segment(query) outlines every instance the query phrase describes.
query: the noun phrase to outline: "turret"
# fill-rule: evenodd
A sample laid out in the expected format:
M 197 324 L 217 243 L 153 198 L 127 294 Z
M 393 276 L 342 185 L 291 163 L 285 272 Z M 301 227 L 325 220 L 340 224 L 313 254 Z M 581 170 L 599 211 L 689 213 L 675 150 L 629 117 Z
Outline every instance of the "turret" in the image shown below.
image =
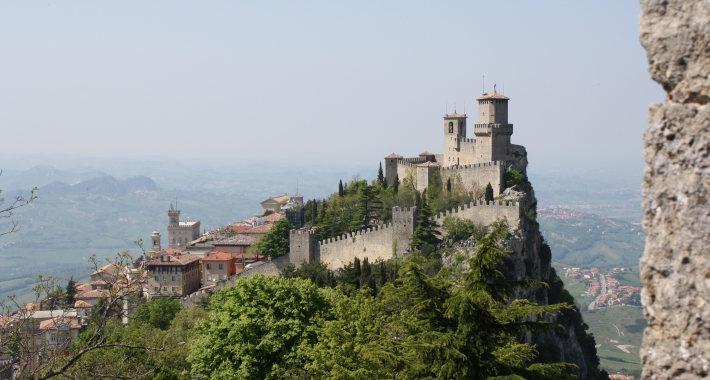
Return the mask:
M 151 236 L 152 244 L 152 249 L 151 247 L 152 252 L 157 252 L 161 251 L 161 235 L 156 231 L 154 231 Z
M 395 153 L 393 153 L 384 157 L 385 163 L 385 178 L 387 182 L 388 186 L 393 186 L 397 176 L 398 162 L 400 160 L 404 157 Z M 399 178 L 400 182 L 403 178 Z
M 513 125 L 508 123 L 508 104 L 509 98 L 503 95 L 498 93 L 494 90 L 491 94 L 485 93 L 477 99 L 478 103 L 478 123 L 474 127 L 474 133 L 476 137 L 475 150 L 475 163 L 485 163 L 495 161 L 505 161 L 510 145 L 510 137 L 513 132 Z

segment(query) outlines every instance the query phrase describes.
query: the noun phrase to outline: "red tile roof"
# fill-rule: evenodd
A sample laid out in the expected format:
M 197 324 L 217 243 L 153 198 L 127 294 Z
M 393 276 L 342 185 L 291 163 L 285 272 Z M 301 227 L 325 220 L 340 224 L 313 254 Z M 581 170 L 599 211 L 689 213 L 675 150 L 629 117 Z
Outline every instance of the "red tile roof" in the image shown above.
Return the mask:
M 229 232 L 235 232 L 238 234 L 240 234 L 252 228 L 252 226 L 250 225 L 230 225 L 228 228 Z
M 274 213 L 264 217 L 264 222 L 267 223 L 274 223 L 283 218 L 285 217 L 279 213 Z
M 202 261 L 228 261 L 236 258 L 231 253 L 225 252 L 218 251 L 214 252 L 211 252 L 207 254 L 203 259 L 202 257 Z
M 39 328 L 42 330 L 54 330 L 58 329 L 58 326 L 63 325 L 69 325 L 71 329 L 77 329 L 81 328 L 81 324 L 79 319 L 77 318 L 56 317 L 56 318 L 49 319 L 41 322 Z
M 401 156 L 395 153 L 391 153 L 390 155 L 383 157 L 386 158 L 390 158 L 401 159 L 404 157 L 402 156 Z
M 260 226 L 253 228 L 249 230 L 244 233 L 245 235 L 254 234 L 263 234 L 268 232 L 274 225 L 275 224 L 267 223 Z

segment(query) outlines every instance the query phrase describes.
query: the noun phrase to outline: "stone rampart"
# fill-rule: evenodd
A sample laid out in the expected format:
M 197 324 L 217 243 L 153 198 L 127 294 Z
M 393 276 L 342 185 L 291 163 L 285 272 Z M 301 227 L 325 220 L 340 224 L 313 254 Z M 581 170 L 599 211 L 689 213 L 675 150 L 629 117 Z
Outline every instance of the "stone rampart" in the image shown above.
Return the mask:
M 499 195 L 504 189 L 504 175 L 507 164 L 503 161 L 494 161 L 484 163 L 465 165 L 457 165 L 441 168 L 441 175 L 444 182 L 449 178 L 456 178 L 460 179 L 462 185 L 466 188 L 470 188 L 474 186 L 485 187 L 490 182 L 494 191 L 494 196 Z
M 520 208 L 519 203 L 498 201 L 492 201 L 488 202 L 478 201 L 435 215 L 435 221 L 441 226 L 445 217 L 450 216 L 459 217 L 463 219 L 467 219 L 477 224 L 482 223 L 487 226 L 496 221 L 502 218 L 507 219 L 508 224 L 513 230 L 520 226 Z
M 318 242 L 317 252 L 314 256 L 333 270 L 341 268 L 356 258 L 363 259 L 367 257 L 370 261 L 390 259 L 394 256 L 402 256 L 415 229 L 417 213 L 416 207 L 409 209 L 402 209 L 394 206 L 392 223 L 372 227 L 351 233 L 345 234 Z

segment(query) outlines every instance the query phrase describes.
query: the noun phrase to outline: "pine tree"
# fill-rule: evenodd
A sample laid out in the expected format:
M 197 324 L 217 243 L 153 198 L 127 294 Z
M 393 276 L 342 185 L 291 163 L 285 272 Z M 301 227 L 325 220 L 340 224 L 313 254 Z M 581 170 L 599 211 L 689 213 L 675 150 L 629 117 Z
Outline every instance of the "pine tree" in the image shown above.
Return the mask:
M 492 186 L 490 182 L 489 182 L 485 190 L 485 200 L 486 202 L 493 201 L 494 199 L 494 194 Z
M 410 239 L 410 246 L 420 247 L 424 244 L 428 244 L 433 246 L 439 244 L 442 240 L 437 236 L 441 234 L 437 230 L 438 226 L 434 220 L 427 200 L 426 191 L 425 189 L 422 196 L 417 198 L 422 206 L 417 208 L 419 213 L 417 221 L 417 226 L 413 234 Z
M 381 163 L 380 161 L 379 167 L 377 179 L 377 182 L 381 185 L 383 185 L 385 182 L 384 176 Z
M 75 299 L 76 293 L 77 295 L 76 283 L 73 279 L 73 275 L 68 282 L 66 287 L 65 290 L 65 298 L 66 308 L 70 308 L 74 307 Z
M 372 269 L 367 257 L 362 262 L 360 278 L 360 283 L 361 287 L 368 286 L 369 286 L 371 278 Z
M 361 268 L 361 263 L 359 259 L 359 258 L 356 257 L 354 260 L 354 272 L 355 276 L 359 277 L 361 274 L 362 273 Z
M 452 185 L 451 182 L 451 178 L 447 178 L 446 190 L 447 192 L 451 192 Z
M 341 179 L 339 183 L 339 188 L 338 193 L 340 197 L 343 197 L 345 193 L 344 191 L 344 187 Z
M 314 224 L 316 223 L 317 214 L 318 210 L 318 207 L 316 199 L 313 199 L 311 216 L 312 216 L 311 222 Z

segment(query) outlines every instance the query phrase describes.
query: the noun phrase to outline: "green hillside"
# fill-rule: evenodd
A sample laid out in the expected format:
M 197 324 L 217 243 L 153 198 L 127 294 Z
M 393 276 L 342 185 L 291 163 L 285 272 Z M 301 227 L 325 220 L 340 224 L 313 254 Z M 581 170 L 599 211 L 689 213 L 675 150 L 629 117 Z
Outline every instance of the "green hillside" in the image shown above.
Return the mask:
M 601 269 L 608 269 L 614 267 L 630 267 L 637 271 L 640 257 L 643 253 L 645 237 L 640 226 L 626 222 L 598 215 L 584 213 L 551 207 L 538 209 L 538 219 L 540 223 L 540 228 L 546 240 L 552 249 L 553 261 L 580 267 L 597 267 Z
M 594 298 L 581 296 L 587 289 L 585 282 L 562 277 L 566 267 L 599 268 L 602 274 L 614 267 L 630 267 L 632 272 L 615 275 L 621 285 L 641 286 L 638 269 L 639 261 L 644 249 L 645 237 L 640 226 L 603 216 L 550 207 L 538 209 L 538 218 L 541 230 L 552 250 L 553 262 L 565 283 L 565 286 L 581 307 L 584 320 L 590 327 L 590 332 L 595 336 L 602 367 L 606 368 L 610 373 L 619 373 L 639 376 L 641 369 L 639 351 L 646 322 L 641 308 L 637 306 L 616 306 L 588 311 L 587 307 Z

